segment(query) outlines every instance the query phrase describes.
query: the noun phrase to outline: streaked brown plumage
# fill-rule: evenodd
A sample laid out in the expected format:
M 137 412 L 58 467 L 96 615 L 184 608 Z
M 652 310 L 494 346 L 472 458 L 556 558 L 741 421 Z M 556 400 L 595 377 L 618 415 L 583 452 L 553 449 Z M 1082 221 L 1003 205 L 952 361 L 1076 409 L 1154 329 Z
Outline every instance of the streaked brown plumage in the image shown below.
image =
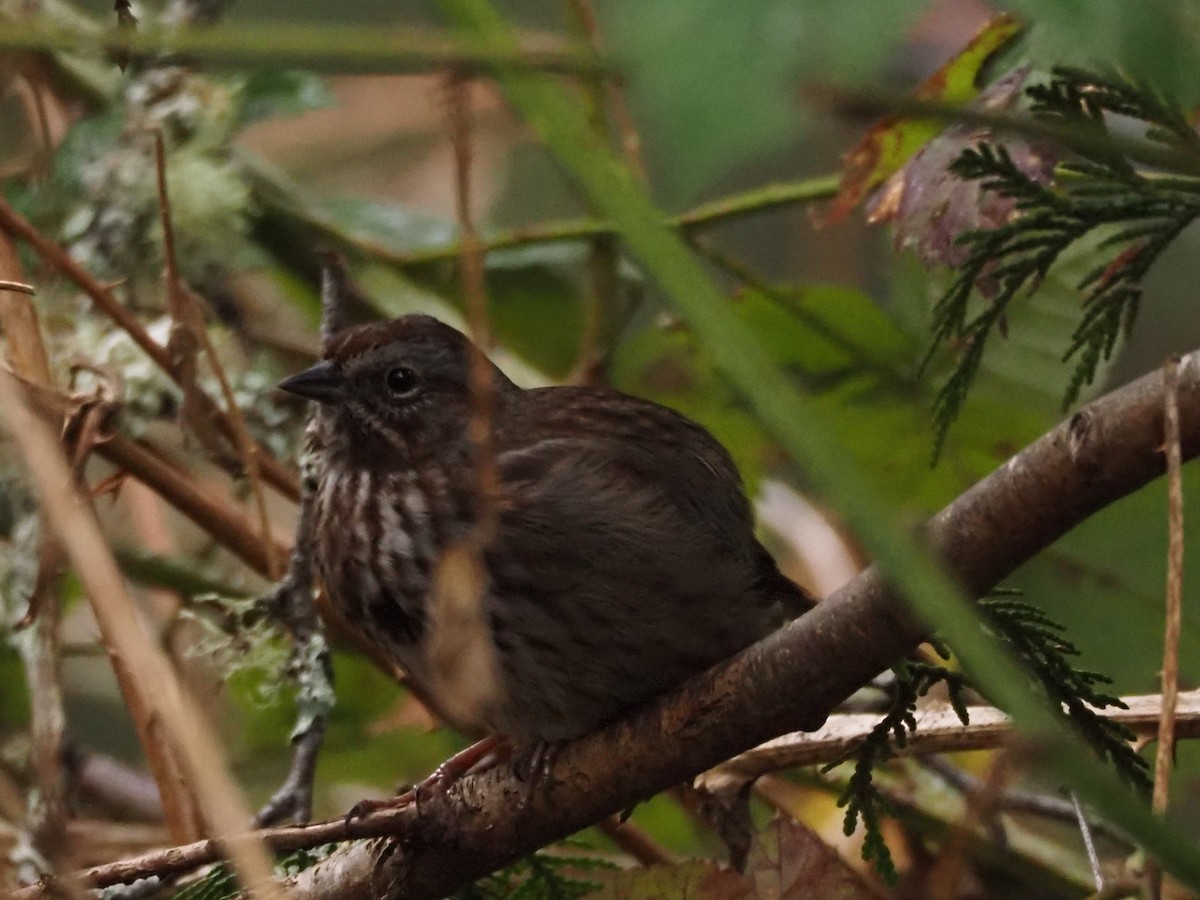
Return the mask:
M 474 714 L 450 718 L 467 731 L 495 731 L 522 745 L 580 736 L 749 645 L 807 607 L 809 599 L 779 571 L 754 535 L 751 511 L 730 456 L 705 429 L 664 407 L 610 390 L 574 387 L 522 390 L 494 368 L 493 437 L 498 482 L 495 531 L 480 552 L 483 568 L 482 614 L 496 662 L 494 696 Z M 468 438 L 470 344 L 462 334 L 430 317 L 414 316 L 345 330 L 332 341 L 322 362 L 281 386 L 319 402 L 312 433 L 317 456 L 313 527 L 316 567 L 334 605 L 380 649 L 403 666 L 442 711 L 458 708 L 430 675 L 428 600 L 440 554 L 468 536 L 476 520 L 477 486 Z

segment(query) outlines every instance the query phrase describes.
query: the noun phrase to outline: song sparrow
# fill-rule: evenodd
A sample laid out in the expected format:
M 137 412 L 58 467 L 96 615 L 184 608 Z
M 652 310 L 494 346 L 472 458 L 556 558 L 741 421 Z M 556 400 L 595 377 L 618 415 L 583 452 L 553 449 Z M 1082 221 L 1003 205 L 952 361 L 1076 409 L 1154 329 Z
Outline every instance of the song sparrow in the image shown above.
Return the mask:
M 479 547 L 478 611 L 491 663 L 483 703 L 463 706 L 432 673 L 431 609 L 442 555 L 471 536 L 481 505 L 467 425 L 473 412 L 469 379 L 473 347 L 461 333 L 429 316 L 412 316 L 348 329 L 334 337 L 322 362 L 280 384 L 281 388 L 319 402 L 311 432 L 317 463 L 312 528 L 316 569 L 334 606 L 390 658 L 399 662 L 434 706 L 464 730 L 498 732 L 519 746 L 578 737 L 740 650 L 807 608 L 811 600 L 781 573 L 754 535 L 751 511 L 730 455 L 705 429 L 670 409 L 611 390 L 582 387 L 520 388 L 491 366 L 493 463 L 497 482 L 494 525 Z

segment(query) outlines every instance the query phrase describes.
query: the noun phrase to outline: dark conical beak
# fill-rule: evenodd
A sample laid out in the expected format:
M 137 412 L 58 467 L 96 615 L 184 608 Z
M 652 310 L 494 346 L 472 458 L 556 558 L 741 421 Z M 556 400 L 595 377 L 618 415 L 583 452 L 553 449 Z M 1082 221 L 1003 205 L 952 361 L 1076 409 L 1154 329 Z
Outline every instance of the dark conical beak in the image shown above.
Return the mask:
M 335 365 L 328 361 L 323 361 L 307 369 L 280 382 L 277 386 L 280 389 L 308 399 L 323 403 L 338 403 L 343 397 L 343 383 L 342 378 Z

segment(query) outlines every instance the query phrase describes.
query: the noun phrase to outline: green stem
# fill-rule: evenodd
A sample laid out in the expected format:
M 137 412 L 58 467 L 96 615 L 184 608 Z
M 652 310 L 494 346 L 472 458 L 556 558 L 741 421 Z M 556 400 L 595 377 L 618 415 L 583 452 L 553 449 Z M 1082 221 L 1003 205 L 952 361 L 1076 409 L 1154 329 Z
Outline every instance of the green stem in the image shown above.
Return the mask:
M 256 196 L 263 202 L 301 220 L 324 237 L 381 263 L 401 267 L 416 267 L 451 261 L 458 257 L 459 247 L 457 242 L 408 251 L 394 249 L 346 229 L 304 196 L 302 190 L 262 162 L 242 152 L 240 159 L 254 187 Z M 840 175 L 827 175 L 792 182 L 773 184 L 718 199 L 672 217 L 661 217 L 665 227 L 690 233 L 783 207 L 831 198 L 837 193 Z M 581 241 L 616 233 L 620 230 L 614 222 L 596 218 L 588 218 L 545 223 L 495 232 L 484 236 L 483 246 L 486 252 L 537 245 Z
M 428 29 L 339 25 L 331 23 L 298 23 L 282 25 L 260 23 L 167 29 L 152 26 L 135 29 L 97 28 L 92 21 L 67 29 L 54 18 L 0 19 L 0 48 L 89 54 L 114 52 L 129 56 L 148 54 L 181 54 L 228 66 L 277 68 L 291 66 L 339 72 L 415 72 L 450 69 L 470 72 L 497 65 L 571 75 L 612 77 L 612 71 L 585 45 L 569 45 L 553 50 L 524 48 L 515 44 L 502 50 L 484 46 L 481 42 Z

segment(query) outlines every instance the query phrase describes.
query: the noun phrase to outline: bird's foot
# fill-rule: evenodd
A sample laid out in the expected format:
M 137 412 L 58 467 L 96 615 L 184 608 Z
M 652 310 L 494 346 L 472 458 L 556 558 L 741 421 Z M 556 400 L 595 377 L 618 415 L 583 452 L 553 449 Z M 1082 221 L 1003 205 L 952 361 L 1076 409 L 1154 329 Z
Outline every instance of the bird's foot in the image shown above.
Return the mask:
M 494 766 L 512 749 L 506 737 L 491 735 L 455 754 L 443 762 L 427 777 L 415 786 L 407 789 L 390 798 L 363 800 L 354 805 L 345 817 L 346 826 L 356 819 L 381 810 L 400 809 L 436 794 L 446 792 L 463 777 L 472 772 L 485 770 Z
M 559 752 L 566 743 L 561 741 L 539 741 L 514 755 L 513 766 L 513 774 L 524 784 L 520 802 L 521 806 L 525 807 L 535 790 L 548 780 L 550 772 Z
M 422 781 L 414 790 L 421 794 L 427 795 L 433 791 L 445 791 L 467 774 L 492 768 L 508 755 L 512 754 L 512 747 L 508 739 L 498 735 L 491 735 L 460 751 L 439 765 L 432 774 Z

